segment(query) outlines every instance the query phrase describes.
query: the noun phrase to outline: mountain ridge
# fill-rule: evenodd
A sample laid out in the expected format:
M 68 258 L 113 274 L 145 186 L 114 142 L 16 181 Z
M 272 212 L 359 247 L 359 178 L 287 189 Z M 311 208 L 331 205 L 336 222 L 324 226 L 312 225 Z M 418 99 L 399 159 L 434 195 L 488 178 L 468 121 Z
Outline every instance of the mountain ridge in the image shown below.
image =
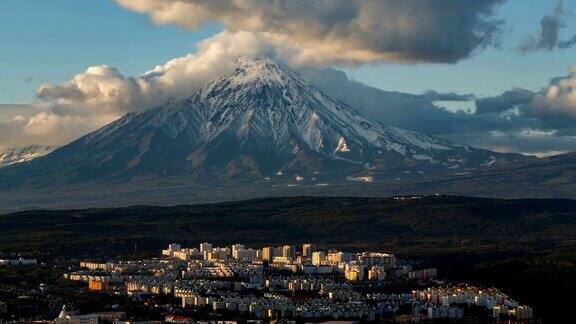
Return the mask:
M 255 59 L 237 58 L 238 67 L 234 72 L 211 82 L 189 96 L 141 113 L 131 113 L 27 166 L 26 170 L 9 169 L 16 181 L 7 181 L 12 187 L 30 184 L 48 185 L 51 179 L 34 181 L 34 176 L 48 173 L 60 175 L 52 179 L 53 183 L 64 184 L 98 180 L 125 181 L 152 177 L 187 176 L 200 183 L 226 183 L 232 181 L 264 181 L 277 176 L 287 181 L 341 181 L 386 178 L 398 173 L 422 174 L 448 170 L 474 168 L 490 165 L 498 160 L 515 159 L 520 157 L 471 148 L 465 145 L 454 144 L 439 138 L 384 125 L 363 116 L 347 105 L 326 95 L 277 62 L 265 58 Z
M 218 201 L 299 194 L 303 189 L 307 194 L 377 196 L 407 193 L 449 193 L 450 188 L 456 188 L 455 195 L 478 188 L 473 184 L 466 188 L 454 187 L 453 182 L 466 175 L 479 173 L 513 162 L 523 163 L 531 158 L 520 155 L 498 153 L 453 143 L 440 138 L 384 125 L 361 114 L 343 102 L 328 96 L 294 72 L 269 59 L 239 59 L 235 71 L 201 87 L 185 98 L 172 100 L 165 104 L 139 113 L 130 113 L 106 126 L 54 151 L 46 156 L 23 164 L 9 166 L 0 170 L 0 204 L 7 209 L 49 206 L 56 207 L 116 206 L 153 202 L 164 205 Z M 490 197 L 490 191 L 482 191 Z
M 0 151 L 0 168 L 19 163 L 27 162 L 46 155 L 50 153 L 58 148 L 57 146 L 43 145 L 29 145 L 22 147 L 15 147 Z

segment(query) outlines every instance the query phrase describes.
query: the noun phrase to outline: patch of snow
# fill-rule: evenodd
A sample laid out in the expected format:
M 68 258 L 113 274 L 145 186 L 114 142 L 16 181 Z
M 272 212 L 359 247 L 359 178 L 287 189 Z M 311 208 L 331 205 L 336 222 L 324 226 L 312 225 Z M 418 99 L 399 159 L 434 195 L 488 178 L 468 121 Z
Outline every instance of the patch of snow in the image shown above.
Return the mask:
M 50 146 L 30 145 L 30 146 L 7 149 L 7 150 L 0 152 L 0 167 L 4 167 L 6 166 L 24 162 L 27 162 L 46 155 L 52 152 L 59 147 L 54 146 Z
M 374 180 L 372 176 L 362 176 L 356 177 L 350 176 L 346 178 L 347 181 L 356 182 L 373 182 L 373 180 Z
M 416 160 L 424 160 L 433 161 L 433 158 L 429 156 L 421 154 L 415 154 L 411 156 L 413 157 L 412 158 Z
M 350 149 L 349 149 L 345 140 L 343 137 L 340 137 L 338 143 L 338 145 L 335 151 L 338 152 L 350 152 Z
M 489 158 L 490 159 L 486 161 L 481 165 L 484 166 L 490 166 L 494 164 L 497 160 L 494 156 L 490 156 Z

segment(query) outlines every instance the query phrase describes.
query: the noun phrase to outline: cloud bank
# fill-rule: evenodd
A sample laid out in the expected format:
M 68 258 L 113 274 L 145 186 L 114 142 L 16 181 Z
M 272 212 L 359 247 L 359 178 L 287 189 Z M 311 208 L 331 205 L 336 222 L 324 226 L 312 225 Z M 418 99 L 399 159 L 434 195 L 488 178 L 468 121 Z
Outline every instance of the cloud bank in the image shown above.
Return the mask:
M 56 115 L 46 103 L 36 103 L 26 105 L 0 105 L 0 150 L 16 147 L 34 144 L 43 145 L 58 145 L 65 144 L 85 134 L 87 131 L 96 129 L 109 122 L 109 119 L 97 116 L 65 115 Z
M 333 69 L 323 70 L 310 69 L 302 73 L 307 79 L 330 95 L 342 100 L 361 112 L 386 124 L 444 137 L 457 142 L 503 152 L 518 152 L 537 155 L 544 155 L 576 150 L 576 66 L 566 76 L 554 78 L 542 90 L 535 92 L 519 88 L 508 90 L 497 96 L 482 98 L 475 98 L 471 95 L 441 94 L 430 92 L 417 95 L 379 90 L 348 79 L 344 73 Z M 474 112 L 468 113 L 461 111 L 455 112 L 444 108 L 437 101 L 473 102 L 476 108 Z
M 314 1 L 304 0 L 115 0 L 120 6 L 141 13 L 147 13 L 155 23 L 177 25 L 182 27 L 195 29 L 212 22 L 220 23 L 231 32 L 243 31 L 255 33 L 290 56 L 292 63 L 317 65 L 354 64 L 388 61 L 409 63 L 420 62 L 434 62 L 453 63 L 468 57 L 478 50 L 497 43 L 503 22 L 495 17 L 496 8 L 505 0 L 478 0 L 472 1 L 450 0 L 318 0 Z

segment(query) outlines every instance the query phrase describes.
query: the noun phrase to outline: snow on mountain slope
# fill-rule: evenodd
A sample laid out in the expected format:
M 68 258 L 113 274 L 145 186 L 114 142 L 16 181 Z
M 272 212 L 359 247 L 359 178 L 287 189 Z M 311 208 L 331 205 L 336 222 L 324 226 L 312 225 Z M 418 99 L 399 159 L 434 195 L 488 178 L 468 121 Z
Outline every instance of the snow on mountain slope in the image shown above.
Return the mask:
M 54 151 L 58 147 L 54 146 L 50 146 L 30 145 L 30 146 L 15 148 L 11 148 L 0 152 L 0 168 L 10 165 L 18 163 L 30 161 L 37 158 L 44 156 Z
M 234 72 L 210 83 L 187 98 L 173 101 L 146 112 L 129 114 L 107 126 L 76 141 L 23 169 L 13 171 L 12 179 L 41 177 L 43 182 L 71 182 L 110 179 L 114 181 L 171 177 L 186 178 L 193 182 L 229 184 L 234 181 L 250 181 L 266 179 L 296 180 L 300 183 L 311 181 L 348 181 L 345 179 L 375 179 L 410 174 L 420 174 L 478 167 L 494 160 L 504 160 L 515 157 L 453 144 L 439 138 L 384 125 L 363 116 L 345 104 L 326 95 L 280 64 L 272 60 L 239 58 Z M 59 174 L 57 178 L 46 178 L 46 174 Z
M 254 60 L 238 59 L 239 67 L 233 74 L 211 83 L 193 97 L 198 104 L 193 108 L 198 110 L 197 122 L 204 123 L 199 134 L 204 141 L 210 141 L 225 132 L 233 132 L 240 142 L 246 145 L 256 145 L 273 144 L 275 149 L 284 150 L 290 154 L 302 146 L 322 154 L 329 154 L 335 152 L 346 153 L 355 152 L 359 155 L 372 154 L 375 148 L 396 152 L 404 155 L 425 150 L 447 150 L 456 148 L 441 139 L 395 128 L 383 126 L 362 116 L 344 104 L 326 96 L 317 89 L 304 82 L 300 77 L 282 68 L 278 63 L 264 59 Z M 171 131 L 177 133 L 184 130 L 176 127 L 186 125 L 172 122 L 166 125 L 173 125 Z M 349 149 L 344 152 L 335 149 L 343 140 Z

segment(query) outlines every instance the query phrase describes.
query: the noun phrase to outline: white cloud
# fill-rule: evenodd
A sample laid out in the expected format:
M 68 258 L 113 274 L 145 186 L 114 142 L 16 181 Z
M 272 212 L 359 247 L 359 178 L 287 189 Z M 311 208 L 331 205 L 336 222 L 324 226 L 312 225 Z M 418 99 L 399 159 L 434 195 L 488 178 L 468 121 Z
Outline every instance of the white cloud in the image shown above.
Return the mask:
M 57 115 L 53 113 L 52 109 L 46 107 L 42 104 L 32 104 L 30 105 L 21 105 L 18 109 L 18 114 L 14 114 L 15 112 L 4 111 L 4 114 L 0 114 L 0 150 L 34 144 L 43 145 L 59 145 L 67 143 L 78 138 L 88 132 L 112 121 L 106 116 L 101 117 L 73 115 L 63 116 Z M 0 111 L 9 108 L 2 104 Z
M 76 75 L 68 81 L 61 84 L 42 84 L 36 92 L 41 102 L 30 105 L 17 107 L 13 105 L 0 107 L 0 148 L 33 144 L 61 145 L 99 128 L 132 111 L 143 111 L 164 103 L 169 100 L 185 97 L 208 82 L 232 71 L 235 67 L 234 59 L 240 56 L 252 57 L 267 56 L 281 58 L 274 48 L 259 35 L 246 32 L 229 33 L 224 32 L 199 43 L 196 53 L 173 59 L 163 65 L 157 66 L 140 76 L 125 76 L 116 68 L 108 66 L 93 66 Z
M 210 81 L 230 72 L 235 68 L 234 59 L 240 56 L 252 57 L 265 56 L 279 57 L 279 53 L 261 36 L 252 33 L 244 32 L 231 33 L 223 32 L 199 43 L 196 53 L 173 59 L 163 65 L 158 66 L 138 77 L 123 76 L 115 67 L 101 66 L 90 67 L 86 71 L 75 76 L 69 81 L 59 85 L 49 84 L 42 85 L 38 91 L 38 96 L 41 100 L 52 102 L 60 107 L 64 107 L 68 109 L 78 109 L 91 113 L 123 113 L 136 110 L 145 110 L 153 106 L 161 104 L 173 98 L 181 98 L 189 95 L 196 89 Z
M 540 117 L 563 118 L 567 117 L 576 118 L 576 66 L 572 67 L 568 76 L 554 79 L 545 91 L 535 97 L 531 107 L 534 114 Z

